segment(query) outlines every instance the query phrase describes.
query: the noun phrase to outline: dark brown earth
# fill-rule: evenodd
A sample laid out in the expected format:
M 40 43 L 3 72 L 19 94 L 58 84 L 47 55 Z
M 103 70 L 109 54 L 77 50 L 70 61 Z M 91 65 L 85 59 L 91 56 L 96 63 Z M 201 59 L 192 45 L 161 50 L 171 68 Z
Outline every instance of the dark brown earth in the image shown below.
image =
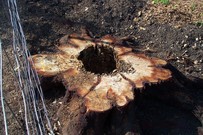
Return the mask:
M 43 0 L 25 0 L 18 3 L 21 20 L 31 54 L 34 54 L 43 52 L 47 53 L 56 51 L 56 47 L 60 38 L 65 35 L 75 32 L 80 32 L 80 28 L 87 28 L 95 38 L 108 34 L 118 37 L 131 37 L 132 39 L 125 44 L 133 48 L 135 53 L 145 53 L 149 56 L 155 56 L 167 60 L 169 64 L 166 68 L 169 68 L 173 73 L 173 78 L 167 82 L 152 86 L 148 86 L 140 92 L 136 92 L 136 99 L 127 106 L 123 108 L 115 108 L 102 114 L 94 113 L 85 116 L 81 99 L 72 93 L 68 98 L 68 101 L 65 101 L 63 106 L 61 106 L 65 93 L 65 89 L 62 84 L 53 78 L 43 78 L 41 79 L 46 101 L 47 108 L 54 123 L 57 127 L 56 133 L 65 134 L 79 134 L 80 130 L 84 134 L 104 134 L 129 135 L 133 134 L 154 135 L 160 135 L 164 134 L 175 135 L 197 135 L 203 123 L 203 40 L 203 28 L 195 22 L 198 18 L 194 14 L 181 11 L 181 9 L 171 9 L 171 5 L 153 5 L 150 0 L 113 0 L 109 1 L 105 0 L 55 0 L 51 1 Z M 4 78 L 5 82 L 6 98 L 10 99 L 9 103 L 12 109 L 15 110 L 16 116 L 23 121 L 18 108 L 21 106 L 14 101 L 18 96 L 11 79 L 12 73 L 5 65 L 5 73 Z M 9 19 L 7 9 L 0 13 L 6 18 L 1 20 L 2 26 L 0 30 L 2 37 L 2 41 L 7 51 L 11 51 L 10 26 L 7 24 Z M 15 124 L 10 125 L 11 134 L 18 134 L 22 133 L 20 127 Z M 56 113 L 61 105 L 59 119 L 62 125 L 57 125 Z M 163 12 L 157 11 L 158 7 L 168 10 Z M 201 8 L 194 13 L 203 12 Z M 170 12 L 171 19 L 167 16 Z M 4 60 L 9 65 L 8 61 Z M 203 22 L 203 20 L 198 21 Z

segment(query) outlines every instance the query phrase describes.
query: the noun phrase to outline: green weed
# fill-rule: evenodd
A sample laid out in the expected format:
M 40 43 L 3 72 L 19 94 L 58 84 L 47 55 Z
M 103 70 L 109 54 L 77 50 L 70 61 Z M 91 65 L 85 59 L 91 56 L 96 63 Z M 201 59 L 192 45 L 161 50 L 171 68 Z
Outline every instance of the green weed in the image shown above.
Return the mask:
M 200 27 L 203 27 L 203 21 L 200 21 L 196 22 L 196 25 Z
M 156 4 L 162 3 L 160 4 L 168 5 L 170 3 L 169 0 L 154 0 L 152 1 Z
M 196 7 L 196 4 L 194 2 L 191 6 L 191 10 L 194 11 Z

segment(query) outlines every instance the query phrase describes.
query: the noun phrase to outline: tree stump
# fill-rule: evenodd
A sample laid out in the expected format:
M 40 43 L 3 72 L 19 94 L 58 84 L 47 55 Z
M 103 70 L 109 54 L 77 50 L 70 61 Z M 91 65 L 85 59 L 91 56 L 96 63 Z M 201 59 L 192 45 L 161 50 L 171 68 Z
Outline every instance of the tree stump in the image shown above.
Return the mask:
M 81 97 L 76 96 L 73 94 L 70 96 L 68 102 L 64 103 L 59 115 L 59 121 L 61 121 L 63 128 L 62 133 L 65 135 L 74 135 L 78 134 L 91 135 L 101 135 L 105 134 L 110 135 L 131 135 L 154 134 L 160 134 L 164 132 L 160 129 L 161 130 L 156 130 L 156 128 L 161 128 L 166 129 L 166 132 L 172 128 L 174 128 L 173 134 L 180 133 L 189 132 L 185 134 L 197 134 L 197 131 L 201 135 L 203 130 L 201 126 L 201 122 L 203 121 L 203 109 L 200 108 L 203 107 L 203 80 L 199 78 L 191 77 L 187 77 L 182 74 L 175 68 L 171 64 L 166 67 L 171 70 L 173 74 L 172 80 L 155 85 L 147 86 L 141 91 L 136 91 L 135 96 L 135 100 L 131 102 L 126 106 L 121 108 L 114 108 L 108 111 L 100 113 L 98 112 L 85 112 Z M 181 124 L 184 125 L 184 120 L 177 118 L 169 117 L 175 115 L 176 113 L 180 118 L 183 113 L 188 115 L 184 117 L 189 119 L 187 120 L 192 122 L 192 127 L 189 123 L 188 131 L 177 131 L 177 129 Z M 158 113 L 153 119 L 153 112 L 147 112 L 148 109 L 152 108 L 153 111 L 153 105 L 158 108 L 157 110 L 161 110 L 163 116 L 166 115 L 167 120 L 163 119 L 163 121 L 160 119 L 162 116 L 158 116 Z M 148 114 L 148 117 L 152 117 L 152 122 L 151 120 L 147 121 L 143 117 L 143 112 Z M 166 108 L 173 108 L 174 112 L 167 112 L 167 110 L 162 110 L 161 107 Z M 158 123 L 154 119 L 158 118 Z M 187 127 L 183 127 L 183 129 Z

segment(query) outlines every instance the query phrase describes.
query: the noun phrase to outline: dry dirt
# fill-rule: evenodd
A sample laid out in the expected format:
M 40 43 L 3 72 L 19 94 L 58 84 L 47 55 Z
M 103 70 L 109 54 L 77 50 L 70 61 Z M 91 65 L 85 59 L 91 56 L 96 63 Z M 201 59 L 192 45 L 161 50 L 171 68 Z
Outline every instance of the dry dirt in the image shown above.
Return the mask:
M 58 40 L 64 35 L 76 32 L 80 32 L 80 28 L 86 28 L 91 31 L 94 37 L 100 37 L 104 35 L 109 34 L 119 37 L 132 37 L 132 40 L 126 43 L 134 49 L 134 52 L 141 52 L 145 53 L 149 56 L 155 56 L 166 60 L 172 65 L 175 70 L 175 74 L 180 72 L 185 77 L 192 78 L 196 77 L 203 80 L 203 0 L 171 0 L 168 5 L 159 4 L 155 4 L 150 0 L 54 0 L 50 1 L 44 0 L 19 0 L 18 4 L 21 20 L 31 54 L 55 52 L 58 44 Z M 201 115 L 197 117 L 193 114 L 198 105 L 201 113 L 203 105 L 203 87 L 188 87 L 189 96 L 182 93 L 183 89 L 173 86 L 168 82 L 161 85 L 146 87 L 146 93 L 144 89 L 136 103 L 135 109 L 129 112 L 124 119 L 134 124 L 134 120 L 138 123 L 141 131 L 140 133 L 144 135 L 160 135 L 164 134 L 175 135 L 197 135 L 197 128 L 202 126 L 203 119 Z M 63 97 L 65 94 L 65 89 L 61 83 L 56 81 L 52 78 L 42 78 L 42 86 L 44 91 L 46 102 L 50 117 L 54 118 L 62 102 Z M 4 87 L 6 99 L 9 99 L 9 104 L 21 123 L 23 120 L 20 109 L 22 105 L 16 102 L 19 96 L 14 84 L 13 74 L 10 68 L 8 68 L 9 62 L 4 58 Z M 64 117 L 60 117 L 61 121 L 68 121 L 69 126 L 83 126 L 87 121 L 75 115 L 76 111 L 80 114 L 78 103 L 72 101 L 78 102 L 82 99 L 73 96 L 62 109 L 60 115 L 64 115 Z M 7 8 L 1 8 L 0 16 L 4 18 L 0 22 L 0 33 L 5 50 L 11 53 L 11 28 L 9 24 L 9 18 Z M 106 123 L 102 134 L 130 134 L 134 126 L 118 121 L 114 120 L 112 123 Z M 7 108 L 9 115 L 9 128 L 11 135 L 22 134 L 22 130 L 12 116 L 11 112 Z M 56 133 L 62 133 L 62 127 L 58 125 Z M 93 134 L 90 128 L 84 133 L 89 134 Z M 172 92 L 165 90 L 161 88 L 168 87 Z M 131 114 L 135 114 L 135 118 L 128 118 Z M 121 110 L 121 114 L 117 114 L 117 118 L 123 114 Z M 68 107 L 73 106 L 71 111 Z M 2 123 L 2 117 L 0 117 L 1 125 Z M 163 98 L 167 98 L 165 103 Z

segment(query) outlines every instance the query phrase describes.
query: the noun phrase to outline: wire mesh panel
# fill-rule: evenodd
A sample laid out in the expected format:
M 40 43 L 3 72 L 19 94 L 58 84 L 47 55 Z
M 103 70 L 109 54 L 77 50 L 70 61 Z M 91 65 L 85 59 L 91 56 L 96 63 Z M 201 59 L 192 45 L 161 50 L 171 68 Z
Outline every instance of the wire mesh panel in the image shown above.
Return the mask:
M 24 33 L 21 24 L 17 5 L 16 0 L 10 0 L 6 1 L 2 1 L 1 15 L 4 17 L 5 22 L 2 22 L 1 37 L 4 41 L 2 45 L 0 40 L 0 84 L 1 108 L 1 124 L 5 125 L 1 130 L 1 134 L 29 134 L 27 135 L 36 134 L 42 135 L 47 134 L 54 134 L 52 130 L 51 124 L 49 119 L 48 114 L 44 101 L 44 99 L 39 79 L 35 71 L 31 69 L 30 63 L 33 60 L 29 60 L 30 53 L 28 49 Z M 6 30 L 2 27 L 7 27 Z M 14 94 L 15 96 L 11 95 Z

